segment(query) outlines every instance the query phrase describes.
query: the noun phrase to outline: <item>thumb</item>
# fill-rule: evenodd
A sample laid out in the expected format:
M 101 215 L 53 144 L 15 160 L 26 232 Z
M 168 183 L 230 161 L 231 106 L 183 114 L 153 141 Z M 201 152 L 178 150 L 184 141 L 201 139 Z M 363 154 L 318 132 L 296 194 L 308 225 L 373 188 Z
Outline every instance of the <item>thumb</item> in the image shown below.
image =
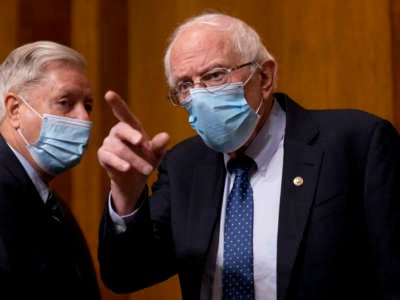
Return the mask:
M 161 132 L 161 133 L 156 134 L 151 141 L 151 149 L 156 157 L 159 159 L 162 157 L 165 152 L 166 147 L 170 139 L 170 138 L 169 134 L 165 132 Z

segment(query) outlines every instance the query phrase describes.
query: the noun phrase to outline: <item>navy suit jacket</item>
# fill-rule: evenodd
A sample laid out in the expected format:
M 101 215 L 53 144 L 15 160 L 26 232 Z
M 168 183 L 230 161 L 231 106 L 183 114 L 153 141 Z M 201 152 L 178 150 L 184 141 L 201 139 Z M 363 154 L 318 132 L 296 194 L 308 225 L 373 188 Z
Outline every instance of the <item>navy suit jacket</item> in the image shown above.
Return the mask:
M 100 295 L 96 277 L 89 251 L 79 227 L 71 212 L 61 199 L 61 209 L 64 216 L 63 222 L 59 223 L 51 217 L 50 211 L 44 204 L 27 173 L 1 135 L 0 136 L 0 299 L 55 299 L 59 300 L 84 299 L 100 299 Z
M 283 94 L 275 94 L 286 114 L 287 121 L 285 132 L 283 173 L 279 215 L 277 267 L 277 300 L 292 299 L 312 300 L 343 299 L 400 299 L 400 191 L 397 185 L 400 181 L 400 141 L 398 133 L 389 122 L 367 113 L 353 110 L 305 110 Z M 99 258 L 102 278 L 106 285 L 117 292 L 131 292 L 164 280 L 175 274 L 179 275 L 183 299 L 199 299 L 204 263 L 219 219 L 224 185 L 225 171 L 222 154 L 209 149 L 199 137 L 193 137 L 179 144 L 167 153 L 159 168 L 159 177 L 152 189 L 152 196 L 143 191 L 143 203 L 134 220 L 123 234 L 115 234 L 106 207 L 100 230 Z M 300 186 L 294 184 L 293 179 L 300 175 L 304 181 Z

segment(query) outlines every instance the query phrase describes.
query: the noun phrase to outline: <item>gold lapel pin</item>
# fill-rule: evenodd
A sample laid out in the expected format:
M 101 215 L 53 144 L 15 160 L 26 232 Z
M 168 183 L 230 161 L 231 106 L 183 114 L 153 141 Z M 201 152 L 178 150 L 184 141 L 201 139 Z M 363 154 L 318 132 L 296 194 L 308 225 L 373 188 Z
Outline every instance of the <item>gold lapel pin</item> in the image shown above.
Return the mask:
M 300 176 L 296 176 L 293 180 L 293 184 L 296 186 L 300 186 L 303 185 L 304 181 L 302 177 Z

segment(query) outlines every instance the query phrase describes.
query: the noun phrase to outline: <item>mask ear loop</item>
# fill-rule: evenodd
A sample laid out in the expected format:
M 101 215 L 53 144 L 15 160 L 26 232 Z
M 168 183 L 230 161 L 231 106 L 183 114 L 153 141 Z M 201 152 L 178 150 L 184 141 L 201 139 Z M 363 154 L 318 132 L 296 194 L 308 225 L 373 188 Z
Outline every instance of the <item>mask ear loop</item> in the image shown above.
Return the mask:
M 254 75 L 257 69 L 260 68 L 261 70 L 261 68 L 258 63 L 255 62 L 253 66 L 255 66 L 254 70 L 253 70 L 249 76 L 243 84 L 244 87 L 250 80 Z M 255 112 L 258 116 L 258 114 L 264 102 L 262 97 L 260 97 L 260 103 L 255 111 Z
M 18 95 L 17 97 L 33 112 L 39 117 L 42 119 L 43 119 L 43 116 L 42 116 L 26 101 L 22 96 Z M 31 145 L 30 144 L 27 140 L 22 133 L 21 129 L 19 128 L 18 127 L 17 132 L 20 136 L 26 145 L 27 146 Z
M 264 102 L 264 99 L 261 97 L 260 96 L 261 101 L 260 99 L 260 103 L 255 112 L 258 116 L 258 114 Z
M 253 63 L 255 64 L 251 65 L 251 67 L 255 66 L 255 67 L 251 72 L 248 78 L 243 82 L 243 86 L 245 86 L 251 79 L 254 75 L 256 71 L 259 67 L 259 65 L 257 63 Z
M 42 119 L 43 119 L 43 116 L 32 107 L 22 96 L 17 96 L 27 107 L 39 117 Z
M 26 146 L 29 146 L 30 144 L 27 140 L 22 133 L 20 127 L 19 129 L 18 127 L 17 132 L 20 136 L 24 142 Z

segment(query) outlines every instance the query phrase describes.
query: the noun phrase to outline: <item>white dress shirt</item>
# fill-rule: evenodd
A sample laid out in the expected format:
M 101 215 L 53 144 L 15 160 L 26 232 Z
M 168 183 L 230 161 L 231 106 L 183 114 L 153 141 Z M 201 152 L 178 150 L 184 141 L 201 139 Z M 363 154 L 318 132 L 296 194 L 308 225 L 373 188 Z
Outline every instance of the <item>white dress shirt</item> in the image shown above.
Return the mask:
M 257 165 L 257 171 L 250 177 L 253 190 L 254 206 L 253 242 L 255 293 L 255 300 L 276 300 L 276 278 L 278 222 L 283 162 L 283 145 L 286 122 L 286 115 L 277 101 L 274 101 L 273 107 L 267 120 L 261 130 L 246 151 L 247 155 L 253 158 Z M 214 237 L 208 255 L 203 275 L 201 294 L 201 300 L 217 300 L 222 299 L 222 282 L 224 221 L 227 198 L 234 181 L 234 176 L 227 171 L 222 206 L 222 212 L 220 218 L 220 225 L 214 233 Z M 115 225 L 116 231 L 122 232 L 126 230 L 126 225 L 134 216 L 137 210 L 126 216 L 119 216 L 114 210 L 111 204 L 111 192 L 108 203 L 110 215 Z M 225 167 L 229 159 L 229 155 L 224 155 Z
M 253 241 L 255 300 L 276 300 L 276 275 L 277 253 L 277 240 L 279 209 L 283 162 L 283 146 L 286 116 L 279 103 L 275 101 L 268 119 L 263 127 L 245 153 L 254 159 L 257 164 L 257 170 L 251 178 L 251 184 L 253 189 L 254 207 Z M 201 299 L 210 299 L 217 300 L 222 299 L 222 273 L 223 265 L 224 223 L 226 202 L 234 181 L 234 175 L 227 172 L 221 213 L 220 224 L 215 233 L 213 242 L 206 263 L 202 285 Z M 224 155 L 226 165 L 230 156 Z

